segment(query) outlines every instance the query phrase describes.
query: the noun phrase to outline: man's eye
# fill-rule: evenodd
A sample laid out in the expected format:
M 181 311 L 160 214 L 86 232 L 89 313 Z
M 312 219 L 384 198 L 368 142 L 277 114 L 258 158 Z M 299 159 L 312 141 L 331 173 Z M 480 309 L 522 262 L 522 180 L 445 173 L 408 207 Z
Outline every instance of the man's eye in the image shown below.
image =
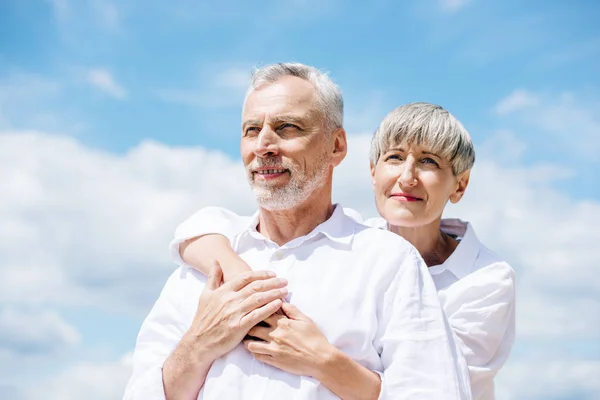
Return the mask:
M 290 129 L 288 128 L 295 129 L 300 129 L 295 125 L 290 123 L 286 123 L 279 126 L 280 131 L 282 129 Z
M 248 127 L 245 132 L 246 134 L 250 134 L 255 133 L 259 131 L 259 128 L 255 127 Z

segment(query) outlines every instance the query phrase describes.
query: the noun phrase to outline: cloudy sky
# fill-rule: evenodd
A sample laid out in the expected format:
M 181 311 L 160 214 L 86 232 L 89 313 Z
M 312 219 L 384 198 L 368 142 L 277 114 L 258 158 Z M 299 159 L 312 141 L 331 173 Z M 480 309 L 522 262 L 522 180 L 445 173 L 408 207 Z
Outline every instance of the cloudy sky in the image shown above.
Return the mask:
M 335 200 L 371 216 L 375 215 L 368 176 L 367 144 L 379 120 L 396 106 L 413 100 L 442 104 L 462 121 L 474 138 L 478 157 L 465 199 L 446 214 L 470 220 L 485 243 L 512 263 L 518 278 L 518 338 L 511 359 L 498 378 L 498 400 L 592 400 L 600 393 L 600 229 L 600 75 L 600 3 L 593 1 L 521 1 L 445 0 L 345 2 L 340 0 L 182 1 L 134 0 L 4 0 L 0 2 L 0 398 L 10 400 L 119 400 L 129 374 L 131 353 L 139 326 L 175 265 L 168 258 L 167 245 L 178 222 L 203 205 L 222 205 L 245 214 L 255 208 L 240 165 L 238 148 L 241 102 L 251 67 L 271 62 L 300 61 L 327 70 L 344 91 L 350 152 L 335 176 Z

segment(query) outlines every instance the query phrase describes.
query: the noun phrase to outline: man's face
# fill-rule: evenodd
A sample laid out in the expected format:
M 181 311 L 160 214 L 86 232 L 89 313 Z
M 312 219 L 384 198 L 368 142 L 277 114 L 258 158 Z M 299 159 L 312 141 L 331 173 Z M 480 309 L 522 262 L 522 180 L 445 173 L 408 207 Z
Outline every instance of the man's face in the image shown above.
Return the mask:
M 327 181 L 327 176 L 330 169 L 330 156 L 328 135 L 325 130 L 324 118 L 317 108 L 315 97 L 315 90 L 311 83 L 297 77 L 287 76 L 252 92 L 245 102 L 242 114 L 242 128 L 241 151 L 242 159 L 247 171 L 250 184 L 260 206 L 270 210 L 283 210 L 292 208 L 306 201 L 315 190 L 322 187 Z

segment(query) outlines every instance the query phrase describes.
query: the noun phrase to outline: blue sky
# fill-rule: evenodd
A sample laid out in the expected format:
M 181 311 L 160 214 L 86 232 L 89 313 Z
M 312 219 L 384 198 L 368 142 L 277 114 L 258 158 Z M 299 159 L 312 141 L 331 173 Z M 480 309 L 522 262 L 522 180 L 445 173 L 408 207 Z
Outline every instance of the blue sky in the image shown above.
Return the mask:
M 599 2 L 590 1 L 515 1 L 451 0 L 344 2 L 339 0 L 233 1 L 46 0 L 0 2 L 0 239 L 0 344 L 0 398 L 50 398 L 118 399 L 128 374 L 129 356 L 140 324 L 174 265 L 168 260 L 167 244 L 177 223 L 202 205 L 217 204 L 248 213 L 254 206 L 238 161 L 240 108 L 251 67 L 273 62 L 299 61 L 327 70 L 345 94 L 345 125 L 350 137 L 350 153 L 336 177 L 336 200 L 374 216 L 367 174 L 366 145 L 379 120 L 396 106 L 413 101 L 435 102 L 450 110 L 467 128 L 475 140 L 478 158 L 466 199 L 447 212 L 470 220 L 487 245 L 511 261 L 519 279 L 518 338 L 512 358 L 499 378 L 499 399 L 591 399 L 600 387 L 591 381 L 600 371 L 599 281 L 595 268 L 600 259 L 597 226 L 600 221 L 600 188 L 597 171 L 600 163 L 600 51 Z

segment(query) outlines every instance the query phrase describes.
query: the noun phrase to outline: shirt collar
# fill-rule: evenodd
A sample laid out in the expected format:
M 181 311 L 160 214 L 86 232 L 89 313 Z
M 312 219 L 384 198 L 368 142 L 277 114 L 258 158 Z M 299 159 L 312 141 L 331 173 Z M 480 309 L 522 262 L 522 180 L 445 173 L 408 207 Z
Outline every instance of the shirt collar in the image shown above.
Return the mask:
M 429 270 L 432 275 L 436 275 L 446 270 L 448 270 L 459 279 L 461 279 L 471 273 L 480 249 L 481 244 L 475 233 L 470 223 L 457 219 L 443 219 L 441 223 L 441 230 L 446 233 L 454 235 L 461 239 L 456 249 L 444 263 L 439 265 L 430 267 Z
M 350 245 L 354 232 L 354 221 L 343 213 L 343 207 L 339 204 L 334 204 L 334 210 L 331 216 L 327 220 L 320 224 L 307 235 L 294 239 L 283 246 L 289 248 L 298 246 L 306 241 L 316 237 L 317 235 L 321 234 L 333 241 L 346 245 Z M 257 231 L 257 227 L 259 222 L 259 210 L 252 217 L 250 223 L 241 235 L 247 234 L 256 239 L 264 241 L 269 241 L 262 234 Z

